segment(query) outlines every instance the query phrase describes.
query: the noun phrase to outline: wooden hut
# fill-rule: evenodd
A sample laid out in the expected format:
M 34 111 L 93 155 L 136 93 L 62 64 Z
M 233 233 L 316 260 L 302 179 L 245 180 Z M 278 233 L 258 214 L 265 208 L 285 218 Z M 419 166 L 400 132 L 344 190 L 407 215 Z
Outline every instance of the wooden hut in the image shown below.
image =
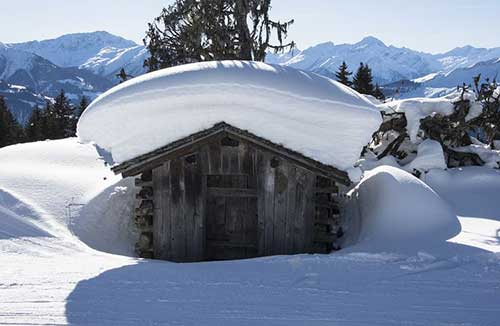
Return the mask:
M 79 119 L 77 133 L 81 141 L 94 143 L 115 172 L 127 177 L 136 177 L 139 188 L 136 218 L 142 232 L 136 248 L 141 256 L 176 261 L 193 261 L 243 258 L 280 254 L 307 253 L 326 253 L 336 248 L 343 233 L 339 197 L 350 184 L 347 173 L 339 169 L 350 169 L 359 158 L 359 154 L 381 124 L 380 110 L 363 96 L 342 84 L 316 74 L 291 68 L 250 61 L 214 61 L 196 63 L 168 68 L 135 78 L 108 91 L 92 102 Z
M 246 258 L 270 255 L 304 253 L 327 253 L 336 248 L 335 241 L 343 235 L 339 205 L 339 194 L 351 183 L 345 172 L 324 164 L 266 139 L 265 135 L 256 135 L 222 122 L 212 127 L 166 145 L 161 148 L 122 163 L 113 168 L 115 173 L 120 173 L 125 177 L 136 177 L 136 185 L 140 188 L 137 194 L 136 221 L 142 233 L 136 247 L 140 256 L 181 262 Z

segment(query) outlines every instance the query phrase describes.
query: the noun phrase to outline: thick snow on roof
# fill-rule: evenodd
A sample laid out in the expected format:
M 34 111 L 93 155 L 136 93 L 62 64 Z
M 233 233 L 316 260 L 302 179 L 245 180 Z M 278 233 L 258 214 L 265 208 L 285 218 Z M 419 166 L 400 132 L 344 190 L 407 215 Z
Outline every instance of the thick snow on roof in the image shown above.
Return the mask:
M 326 164 L 330 164 L 342 169 L 349 169 L 358 158 L 363 146 L 368 143 L 373 132 L 379 127 L 381 120 L 379 111 L 361 95 L 339 83 L 313 73 L 262 63 L 238 61 L 221 61 L 191 64 L 167 69 L 147 74 L 124 83 L 110 90 L 99 97 L 85 110 L 78 124 L 78 137 L 85 142 L 94 142 L 111 155 L 114 163 L 120 163 L 151 151 L 222 121 L 287 147 Z

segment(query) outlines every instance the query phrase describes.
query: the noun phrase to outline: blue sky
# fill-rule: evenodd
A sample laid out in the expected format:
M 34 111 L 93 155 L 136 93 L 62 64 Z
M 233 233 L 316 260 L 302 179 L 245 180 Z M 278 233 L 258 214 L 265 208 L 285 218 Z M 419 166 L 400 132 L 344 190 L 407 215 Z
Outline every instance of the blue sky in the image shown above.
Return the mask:
M 402 46 L 433 53 L 445 51 L 455 47 L 469 44 L 480 47 L 500 47 L 500 38 L 498 33 L 500 10 L 500 0 L 412 0 L 408 1 L 382 0 L 273 0 L 272 16 L 277 19 L 295 18 L 296 22 L 291 31 L 290 36 L 302 48 L 321 42 L 350 43 L 358 41 L 365 36 L 372 35 L 381 39 L 387 44 Z M 162 7 L 172 2 L 168 0 L 63 0 L 1 0 L 0 5 L 0 41 L 6 43 L 48 38 L 52 38 L 66 33 L 103 30 L 140 42 L 142 38 L 148 22 L 159 13 Z

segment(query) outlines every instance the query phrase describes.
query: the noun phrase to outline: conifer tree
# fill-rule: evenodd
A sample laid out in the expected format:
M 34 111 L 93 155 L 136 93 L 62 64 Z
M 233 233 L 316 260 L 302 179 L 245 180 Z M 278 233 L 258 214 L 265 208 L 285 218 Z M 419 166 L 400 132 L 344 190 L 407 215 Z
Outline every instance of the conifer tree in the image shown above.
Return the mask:
M 120 82 L 119 81 L 120 84 L 128 80 L 129 79 L 133 78 L 133 76 L 127 74 L 124 68 L 121 68 L 119 73 L 117 74 L 116 75 L 117 78 L 119 78 Z
M 4 97 L 0 96 L 0 147 L 2 147 L 18 143 L 23 141 L 23 132 L 22 128 L 12 114 L 7 105 L 4 99 Z
M 41 112 L 40 122 L 40 126 L 43 135 L 41 140 L 50 139 L 58 139 L 58 129 L 56 121 L 55 114 L 53 109 L 53 105 L 50 101 L 46 101 L 46 104 L 44 108 Z
M 75 114 L 75 118 L 78 120 L 81 116 L 83 112 L 88 106 L 90 103 L 89 98 L 85 97 L 87 96 L 82 96 L 80 99 L 79 103 L 77 108 L 74 109 Z
M 348 67 L 345 61 L 343 61 L 335 75 L 338 82 L 350 87 L 352 86 L 352 82 L 349 79 L 352 74 L 352 72 L 348 71 Z
M 31 114 L 27 124 L 25 130 L 26 141 L 31 142 L 37 141 L 45 139 L 45 132 L 44 128 L 45 124 L 44 118 L 45 119 L 44 113 L 39 107 L 35 107 Z
M 51 133 L 50 139 L 59 139 L 74 136 L 75 133 L 74 128 L 75 124 L 74 109 L 69 100 L 66 96 L 64 90 L 61 90 L 60 94 L 54 99 L 54 103 L 49 106 L 49 118 Z
M 368 65 L 361 62 L 359 67 L 353 79 L 353 85 L 354 89 L 360 93 L 368 95 L 373 95 L 374 91 L 372 72 Z
M 150 56 L 143 64 L 151 71 L 186 63 L 214 60 L 234 59 L 264 61 L 268 48 L 279 52 L 294 46 L 293 42 L 286 44 L 282 43 L 286 38 L 289 26 L 293 24 L 293 20 L 285 22 L 274 21 L 269 18 L 271 0 L 225 0 L 209 1 L 187 0 L 176 0 L 173 5 L 163 9 L 160 15 L 149 24 L 144 43 L 149 50 Z M 277 45 L 270 44 L 273 31 L 278 41 Z
M 71 120 L 71 135 L 75 135 L 76 133 L 77 125 L 78 121 L 82 114 L 84 110 L 88 107 L 89 103 L 89 99 L 85 96 L 82 96 L 79 103 L 77 107 L 73 109 L 73 113 L 74 113 Z
M 381 101 L 385 101 L 385 96 L 382 91 L 378 84 L 376 84 L 373 94 L 373 96 Z

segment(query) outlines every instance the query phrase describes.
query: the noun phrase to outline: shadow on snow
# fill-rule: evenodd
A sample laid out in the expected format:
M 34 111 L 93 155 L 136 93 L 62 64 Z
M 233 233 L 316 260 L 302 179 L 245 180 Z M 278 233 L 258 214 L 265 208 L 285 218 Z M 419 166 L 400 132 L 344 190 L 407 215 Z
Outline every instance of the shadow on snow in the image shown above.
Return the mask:
M 470 259 L 483 260 L 484 251 L 460 245 L 448 243 L 443 246 L 445 258 L 436 258 L 431 255 L 402 256 L 387 254 L 352 253 L 346 254 L 278 256 L 236 261 L 181 264 L 150 260 L 140 260 L 135 264 L 107 271 L 92 279 L 80 281 L 67 299 L 66 314 L 69 323 L 75 325 L 289 325 L 329 325 L 333 323 L 363 325 L 399 325 L 405 322 L 417 325 L 459 322 L 463 324 L 489 324 L 498 317 L 497 292 L 483 290 L 488 287 L 477 282 L 494 282 L 500 275 L 498 267 L 478 280 L 472 277 L 480 263 L 469 264 Z M 455 253 L 472 258 L 457 261 Z

